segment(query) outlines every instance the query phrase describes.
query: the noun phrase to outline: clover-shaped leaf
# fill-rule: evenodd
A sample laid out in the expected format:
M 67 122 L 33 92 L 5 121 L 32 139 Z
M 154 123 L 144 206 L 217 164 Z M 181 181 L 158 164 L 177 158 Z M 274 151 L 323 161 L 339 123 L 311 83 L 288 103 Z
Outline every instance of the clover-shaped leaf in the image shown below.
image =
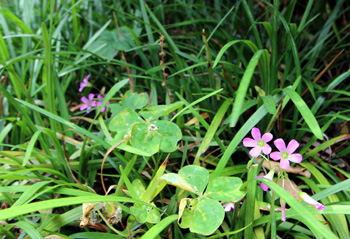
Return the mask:
M 144 186 L 141 181 L 142 180 L 136 179 L 132 182 L 132 184 L 136 193 L 139 197 L 140 198 L 144 195 L 145 191 L 146 191 Z
M 208 186 L 204 195 L 211 198 L 226 202 L 234 202 L 240 200 L 245 196 L 245 192 L 241 191 L 240 188 L 243 184 L 241 179 L 237 177 L 218 177 L 213 180 L 209 182 Z
M 111 120 L 109 124 L 109 129 L 112 131 L 122 132 L 123 131 L 127 131 L 136 123 L 144 122 L 144 121 L 133 109 L 127 108 L 123 110 L 113 118 Z
M 180 169 L 178 174 L 184 178 L 185 178 L 188 183 L 194 188 L 196 194 L 201 195 L 207 185 L 209 178 L 209 174 L 208 170 L 202 167 L 194 165 L 189 165 L 185 167 L 184 166 L 181 170 Z
M 193 193 L 197 193 L 196 192 L 193 186 L 187 182 L 185 178 L 177 174 L 173 173 L 167 173 L 169 174 L 165 174 L 160 177 L 160 180 L 167 183 L 180 188 L 188 191 Z
M 151 123 L 147 123 L 143 122 L 142 123 L 138 123 L 134 124 L 131 130 L 130 144 L 134 147 L 146 152 L 152 155 L 158 152 L 161 141 L 161 138 L 157 130 L 158 128 L 157 126 Z
M 135 123 L 131 129 L 130 144 L 134 147 L 149 153 L 150 154 L 155 154 L 160 150 L 164 152 L 174 152 L 177 148 L 177 142 L 181 139 L 182 135 L 180 130 L 177 125 L 171 122 L 165 121 L 157 121 L 148 123 L 144 122 L 139 123 Z
M 202 194 L 208 182 L 209 176 L 209 172 L 205 168 L 198 166 L 194 165 L 191 165 L 184 167 L 180 170 L 178 174 L 171 173 L 167 174 L 165 174 L 159 179 L 166 182 L 168 182 L 167 183 L 181 188 L 185 190 L 189 191 L 198 195 Z
M 151 106 L 147 108 L 140 112 L 140 115 L 146 120 L 150 121 L 169 114 L 177 109 L 183 105 L 183 102 L 175 102 L 175 103 L 168 105 L 163 105 Z
M 148 104 L 149 98 L 147 94 L 148 93 L 134 93 L 130 90 L 125 93 L 122 100 L 122 106 L 126 108 L 137 109 L 141 109 L 145 107 Z
M 160 220 L 160 214 L 158 210 L 150 206 L 149 206 L 142 204 L 133 204 L 135 205 L 130 208 L 131 213 L 135 216 L 136 220 L 140 223 L 147 223 L 145 222 L 154 223 L 158 223 Z
M 202 196 L 192 200 L 188 200 L 184 210 L 181 217 L 179 214 L 179 226 L 183 228 L 189 228 L 191 232 L 197 233 L 205 235 L 209 235 L 213 233 L 221 224 L 224 218 L 225 213 L 222 205 L 216 200 Z
M 158 135 L 161 137 L 160 148 L 161 151 L 166 152 L 172 152 L 176 150 L 178 141 L 182 138 L 182 134 L 180 129 L 179 128 L 175 123 L 167 121 L 160 120 L 153 123 L 157 128 Z

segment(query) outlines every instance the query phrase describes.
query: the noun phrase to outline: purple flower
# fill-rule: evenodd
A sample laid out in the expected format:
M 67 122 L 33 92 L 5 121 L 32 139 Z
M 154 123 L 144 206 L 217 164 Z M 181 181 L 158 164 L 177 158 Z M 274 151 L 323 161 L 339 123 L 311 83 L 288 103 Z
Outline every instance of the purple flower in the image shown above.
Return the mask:
M 325 209 L 325 206 L 322 204 L 318 202 L 309 196 L 307 193 L 303 192 L 299 192 L 299 194 L 300 198 L 301 198 L 306 202 L 309 204 L 310 204 L 319 210 L 322 211 Z
M 83 80 L 84 81 L 80 83 L 80 84 L 79 92 L 83 92 L 81 91 L 86 87 L 90 85 L 90 82 L 89 84 L 88 80 L 91 75 L 89 74 L 90 75 L 86 75 Z
M 272 152 L 270 155 L 271 158 L 276 161 L 281 160 L 280 163 L 282 169 L 287 169 L 290 165 L 290 161 L 297 163 L 300 163 L 302 160 L 302 155 L 300 154 L 293 154 L 295 150 L 299 147 L 299 143 L 296 140 L 292 139 L 289 143 L 287 148 L 283 139 L 279 138 L 274 141 L 274 143 L 277 148 L 280 152 Z
M 103 102 L 104 99 L 103 99 L 101 95 L 99 95 L 97 96 L 98 100 L 96 102 L 97 106 L 101 106 Z M 105 107 L 104 106 L 101 110 L 101 114 L 102 113 L 105 111 Z M 107 106 L 109 104 L 109 100 L 106 104 Z
M 88 96 L 88 100 L 85 96 L 81 98 L 81 100 L 83 103 L 80 108 L 80 111 L 82 111 L 86 109 L 88 110 L 92 108 L 92 107 L 96 107 L 96 101 L 93 100 L 95 96 L 94 94 L 90 93 Z M 89 113 L 89 111 L 86 112 Z
M 273 136 L 271 133 L 265 133 L 261 138 L 261 134 L 259 129 L 254 127 L 251 132 L 253 139 L 249 138 L 244 138 L 243 141 L 243 145 L 246 147 L 254 147 L 250 150 L 249 154 L 253 157 L 258 157 L 261 153 L 262 150 L 265 155 L 266 155 L 270 154 L 271 150 L 272 150 L 270 146 L 266 143 L 272 140 Z
M 228 212 L 232 210 L 233 212 L 234 208 L 234 203 L 226 203 L 223 205 L 225 212 Z
M 271 170 L 270 170 L 268 174 L 264 176 L 256 176 L 256 178 L 258 178 L 262 177 L 271 180 L 269 181 L 273 181 L 273 178 L 275 170 L 273 169 Z M 260 185 L 263 190 L 266 191 L 267 191 L 269 187 L 265 184 L 264 183 L 260 183 L 262 184 Z

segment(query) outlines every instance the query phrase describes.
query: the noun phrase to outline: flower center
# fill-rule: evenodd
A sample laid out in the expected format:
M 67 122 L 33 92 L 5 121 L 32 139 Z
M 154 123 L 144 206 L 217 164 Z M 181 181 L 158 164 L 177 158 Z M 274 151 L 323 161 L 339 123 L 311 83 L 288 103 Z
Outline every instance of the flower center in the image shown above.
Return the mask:
M 281 157 L 284 159 L 288 159 L 289 155 L 287 152 L 282 152 Z
M 262 140 L 259 140 L 257 145 L 260 147 L 263 147 L 265 144 L 266 143 Z

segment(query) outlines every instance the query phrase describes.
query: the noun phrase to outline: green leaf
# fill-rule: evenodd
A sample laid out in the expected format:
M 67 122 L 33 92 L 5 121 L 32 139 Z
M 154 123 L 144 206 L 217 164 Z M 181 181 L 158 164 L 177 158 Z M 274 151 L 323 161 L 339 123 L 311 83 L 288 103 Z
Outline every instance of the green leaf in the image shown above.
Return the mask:
M 193 163 L 194 165 L 198 165 L 200 164 L 199 160 L 201 155 L 206 151 L 210 144 L 210 143 L 214 137 L 215 133 L 216 133 L 218 128 L 222 122 L 222 120 L 228 108 L 231 104 L 231 100 L 225 100 L 224 102 L 216 113 L 214 118 L 203 139 L 201 144 L 200 145 Z
M 176 150 L 178 141 L 181 139 L 182 135 L 181 131 L 175 123 L 167 121 L 157 121 L 153 123 L 136 123 L 132 125 L 130 136 L 130 143 L 133 147 L 152 155 L 156 153 L 160 150 L 164 152 L 172 152 Z
M 29 238 L 35 238 L 39 239 L 43 238 L 42 236 L 36 228 L 31 224 L 25 221 L 18 221 L 11 225 L 13 225 L 22 229 L 31 237 Z
M 204 195 L 210 198 L 215 199 L 226 202 L 235 202 L 240 200 L 244 197 L 246 193 L 240 190 L 240 189 L 243 184 L 241 179 L 237 177 L 218 177 L 209 182 L 208 186 Z
M 270 39 L 271 39 L 272 33 L 272 26 L 270 22 L 266 22 L 266 21 L 264 22 L 259 22 L 259 24 L 262 24 L 267 32 Z
M 177 109 L 183 105 L 183 102 L 179 102 L 179 101 L 169 105 L 161 105 L 148 107 L 141 111 L 140 114 L 145 120 L 150 121 L 158 118 L 169 114 Z
M 83 203 L 90 202 L 103 202 L 107 201 L 124 202 L 130 202 L 134 203 L 136 201 L 127 197 L 105 196 L 95 195 L 93 196 L 83 196 L 71 197 L 55 199 L 51 199 L 47 200 L 23 205 L 9 208 L 1 210 L 0 216 L 0 220 L 4 220 L 22 215 L 29 213 L 47 209 L 66 206 L 70 206 Z
M 153 123 L 158 127 L 157 131 L 160 138 L 161 136 L 160 146 L 159 146 L 161 151 L 166 152 L 171 152 L 175 151 L 178 147 L 177 148 L 178 141 L 182 138 L 182 134 L 180 129 L 175 123 L 167 121 L 164 121 L 160 120 Z
M 117 115 L 113 118 L 111 120 L 109 124 L 109 128 L 111 131 L 115 131 L 119 132 L 126 131 L 130 130 L 135 123 L 145 122 L 141 119 L 141 118 L 133 109 L 127 108 L 123 110 Z
M 196 199 L 190 200 L 186 206 L 182 215 L 179 219 L 180 221 L 179 226 L 183 228 L 189 228 L 191 232 L 200 234 L 205 235 L 209 235 L 216 231 L 221 224 L 224 218 L 225 214 L 223 206 L 216 200 L 205 197 L 200 197 Z
M 131 212 L 136 218 L 136 220 L 140 223 L 147 223 L 145 222 L 154 223 L 158 223 L 160 220 L 160 215 L 159 211 L 150 206 L 138 204 L 136 204 L 130 208 Z
M 254 54 L 257 50 L 258 52 L 258 48 L 253 42 L 246 40 L 236 40 L 229 42 L 224 45 L 221 49 L 219 53 L 218 53 L 216 58 L 213 64 L 213 67 L 214 69 L 219 62 L 222 57 L 225 53 L 227 49 L 234 45 L 238 43 L 243 43 L 249 47 L 252 51 Z
M 294 91 L 293 89 L 289 88 L 284 88 L 283 91 L 284 92 L 288 95 L 295 105 L 301 114 L 303 118 L 311 130 L 317 138 L 323 140 L 323 134 L 317 121 L 313 114 L 304 101 L 299 94 Z
M 209 174 L 208 170 L 202 167 L 194 165 L 190 165 L 183 167 L 178 173 L 178 174 L 171 173 L 165 174 L 159 179 L 167 183 L 172 185 L 183 189 L 189 191 L 198 195 L 202 195 L 204 190 L 207 185 L 209 178 Z
M 161 141 L 161 137 L 158 135 L 157 126 L 153 124 L 141 123 L 138 123 L 134 124 L 131 130 L 130 143 L 132 146 L 141 150 L 148 153 L 148 154 L 152 155 L 158 152 Z
M 148 230 L 141 238 L 142 239 L 156 238 L 161 232 L 164 229 L 171 223 L 175 221 L 178 217 L 178 215 L 172 215 L 170 216 L 169 216 L 164 219 Z
M 139 109 L 141 109 L 145 107 L 148 103 L 149 98 L 147 94 L 148 93 L 143 93 L 139 94 L 137 93 L 132 93 L 132 91 L 130 90 L 126 92 L 123 97 L 122 104 L 124 108 Z
M 113 58 L 115 54 L 118 50 L 125 51 L 129 50 L 135 46 L 132 34 L 130 33 L 126 27 L 120 27 L 121 37 L 119 35 L 118 29 L 112 30 L 113 31 L 106 30 L 99 35 L 98 39 L 91 43 L 87 48 L 88 51 L 91 51 L 98 55 L 102 57 L 109 58 Z M 134 33 L 138 36 L 141 32 L 141 29 L 134 29 Z M 94 52 L 96 48 L 100 48 L 98 51 Z
M 82 239 L 80 238 L 89 239 L 94 239 L 98 238 L 99 239 L 124 239 L 125 237 L 118 235 L 109 233 L 93 232 L 81 232 L 79 233 L 75 233 L 69 236 L 71 238 Z
M 167 173 L 160 177 L 160 180 L 167 183 L 180 188 L 188 191 L 194 193 L 196 193 L 195 189 L 193 188 L 191 184 L 188 183 L 184 177 L 177 175 L 179 174 L 171 173 Z
M 276 112 L 277 111 L 275 102 L 272 96 L 270 95 L 266 96 L 261 97 L 263 101 L 265 106 L 266 106 L 266 108 L 270 114 L 275 114 Z
M 247 91 L 250 84 L 251 79 L 254 73 L 256 65 L 257 65 L 260 58 L 260 56 L 268 54 L 267 50 L 258 50 L 253 56 L 250 61 L 244 74 L 240 82 L 239 88 L 238 88 L 236 97 L 234 101 L 231 120 L 230 123 L 230 127 L 234 127 L 236 124 L 241 114 L 241 109 L 244 102 L 244 99 L 246 96 Z
M 145 191 L 146 191 L 144 186 L 141 181 L 142 180 L 136 179 L 132 182 L 132 184 L 136 193 L 139 197 L 140 198 L 142 198 L 143 194 L 144 196 Z
M 188 183 L 192 185 L 192 186 L 195 191 L 195 193 L 201 195 L 207 185 L 209 178 L 209 174 L 208 170 L 203 167 L 198 166 L 194 165 L 190 165 L 183 167 L 178 173 L 179 175 L 185 179 Z

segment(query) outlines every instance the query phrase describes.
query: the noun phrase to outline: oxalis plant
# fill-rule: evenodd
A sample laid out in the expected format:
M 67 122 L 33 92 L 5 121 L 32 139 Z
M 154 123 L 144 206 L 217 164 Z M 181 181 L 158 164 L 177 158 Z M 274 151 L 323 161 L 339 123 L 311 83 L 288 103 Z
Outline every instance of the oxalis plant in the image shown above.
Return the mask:
M 241 179 L 237 177 L 216 177 L 211 180 L 208 169 L 195 165 L 189 165 L 182 168 L 176 173 L 165 173 L 167 159 L 159 168 L 147 188 L 138 178 L 130 182 L 124 169 L 120 166 L 121 177 L 127 188 L 125 194 L 135 200 L 143 203 L 135 203 L 130 208 L 131 217 L 139 223 L 148 223 L 157 224 L 161 218 L 161 212 L 152 201 L 168 183 L 181 189 L 177 199 L 178 203 L 178 223 L 181 228 L 188 228 L 191 232 L 206 235 L 214 233 L 222 223 L 225 217 L 225 213 L 233 209 L 235 203 L 242 201 L 247 192 Z M 111 136 L 113 140 L 109 143 L 136 155 L 151 156 L 161 151 L 168 153 L 176 151 L 178 142 L 182 137 L 181 130 L 174 122 L 159 119 L 167 115 L 182 106 L 181 102 L 174 103 L 169 105 L 148 106 L 148 96 L 144 93 L 140 94 L 129 91 L 122 96 L 122 100 L 118 103 L 112 104 L 108 102 L 112 115 L 107 121 L 109 131 L 114 132 Z M 293 194 L 296 199 L 302 199 L 320 210 L 324 211 L 325 207 L 295 186 L 289 181 L 287 169 L 291 167 L 290 163 L 301 163 L 303 156 L 295 152 L 300 145 L 294 138 L 287 145 L 282 138 L 277 139 L 273 142 L 278 151 L 273 152 L 269 142 L 274 138 L 270 132 L 262 135 L 258 128 L 253 128 L 251 132 L 252 138 L 243 138 L 243 146 L 251 148 L 249 153 L 252 158 L 247 165 L 247 169 L 257 162 L 257 158 L 261 158 L 268 163 L 270 171 L 264 175 L 257 175 L 273 182 L 275 173 L 278 166 L 278 183 L 283 182 L 283 187 L 287 182 L 296 193 Z M 122 209 L 118 204 L 111 202 L 104 203 L 89 203 L 83 204 L 83 215 L 81 219 L 81 226 L 103 220 L 108 224 L 118 223 L 122 217 Z M 81 110 L 89 110 L 95 107 L 102 106 L 102 100 L 99 96 L 96 101 L 90 93 L 89 99 L 83 96 Z M 286 202 L 280 197 L 280 208 L 276 209 L 282 213 L 281 221 L 286 221 Z M 89 85 L 87 75 L 81 85 L 82 89 Z M 271 166 L 270 158 L 275 161 L 280 161 L 279 165 Z M 132 168 L 136 160 L 131 160 L 126 167 Z M 268 186 L 261 182 L 261 187 L 264 191 L 268 191 Z
M 182 198 L 179 204 L 178 219 L 178 223 L 181 228 L 188 228 L 192 232 L 204 235 L 210 235 L 220 226 L 224 219 L 225 215 L 225 210 L 221 203 L 224 202 L 231 202 L 229 203 L 240 201 L 245 196 L 246 192 L 240 189 L 243 184 L 241 179 L 237 177 L 218 177 L 213 180 L 209 180 L 209 174 L 208 170 L 202 167 L 194 165 L 188 165 L 179 170 L 178 174 L 172 173 L 165 174 L 159 179 L 162 181 L 185 190 L 194 196 L 194 198 Z
M 181 106 L 181 102 L 168 105 L 161 105 L 148 107 L 138 112 L 134 111 L 148 102 L 138 101 L 136 93 L 132 94 L 130 93 L 126 95 L 126 99 L 119 108 L 126 107 L 112 118 L 109 124 L 109 130 L 117 133 L 114 139 L 115 142 L 125 141 L 124 145 L 130 145 L 138 150 L 136 154 L 140 151 L 142 151 L 141 155 L 150 156 L 160 151 L 165 152 L 174 152 L 177 148 L 177 143 L 182 137 L 181 131 L 175 123 L 164 120 L 158 120 L 159 118 L 172 112 Z M 137 105 L 127 104 L 129 98 L 136 101 Z M 123 145 L 118 147 L 122 149 Z
M 181 106 L 181 102 L 168 105 L 162 105 L 146 107 L 148 103 L 148 95 L 144 93 L 140 94 L 129 91 L 123 95 L 120 103 L 108 104 L 111 109 L 112 114 L 110 118 L 105 121 L 109 122 L 108 129 L 114 133 L 113 140 L 109 143 L 119 147 L 119 148 L 137 155 L 146 156 L 151 156 L 160 151 L 168 153 L 176 151 L 178 142 L 182 137 L 181 129 L 174 123 L 166 120 L 159 120 L 160 117 L 167 115 Z M 166 160 L 161 166 L 147 188 L 147 190 L 139 179 L 136 179 L 131 183 L 126 175 L 125 170 L 120 166 L 122 178 L 128 189 L 123 192 L 133 199 L 145 203 L 136 203 L 130 207 L 130 212 L 137 222 L 142 223 L 159 223 L 161 215 L 159 211 L 151 201 L 161 190 L 165 185 L 159 186 L 159 177 L 163 174 L 166 164 Z M 107 223 L 119 223 L 122 213 L 122 208 L 117 204 L 110 201 L 105 203 L 87 203 L 83 204 L 83 214 L 80 225 L 83 227 L 89 223 L 94 224 L 98 221 L 104 220 Z M 83 103 L 79 110 L 90 110 L 94 107 L 103 105 L 101 99 L 95 100 L 91 93 L 88 100 L 85 96 L 81 98 Z M 80 86 L 80 91 L 91 84 L 88 81 L 89 76 L 86 76 Z M 128 169 L 134 166 L 136 157 L 127 164 Z M 104 156 L 106 158 L 110 151 Z M 103 187 L 105 189 L 104 183 L 102 179 Z M 102 213 L 98 212 L 100 208 Z M 101 112 L 105 110 L 103 107 Z M 111 190 L 109 189 L 106 194 Z

